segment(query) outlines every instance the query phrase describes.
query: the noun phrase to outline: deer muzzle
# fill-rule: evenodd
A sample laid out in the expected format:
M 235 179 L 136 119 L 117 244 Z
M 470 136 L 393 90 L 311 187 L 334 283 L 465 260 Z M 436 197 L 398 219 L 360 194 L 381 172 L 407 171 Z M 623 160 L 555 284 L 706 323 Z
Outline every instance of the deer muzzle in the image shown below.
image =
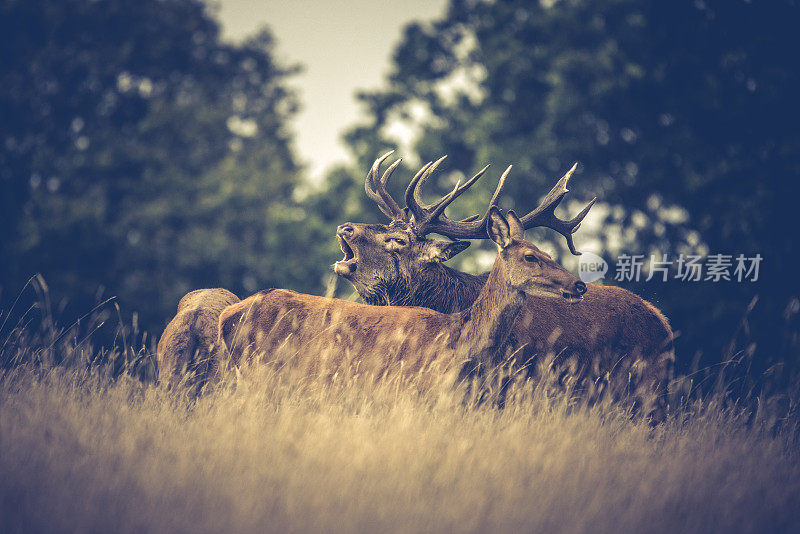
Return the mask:
M 336 274 L 342 276 L 346 276 L 351 274 L 357 270 L 357 258 L 354 250 L 346 240 L 353 237 L 355 231 L 354 227 L 346 224 L 338 227 L 337 232 L 337 238 L 341 249 L 344 255 L 343 259 L 334 264 L 333 269 Z

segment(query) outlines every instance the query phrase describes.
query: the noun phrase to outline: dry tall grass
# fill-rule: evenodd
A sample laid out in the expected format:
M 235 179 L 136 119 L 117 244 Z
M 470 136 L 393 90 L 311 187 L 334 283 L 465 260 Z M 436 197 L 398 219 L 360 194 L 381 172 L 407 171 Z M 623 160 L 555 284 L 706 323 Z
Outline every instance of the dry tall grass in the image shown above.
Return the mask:
M 7 532 L 496 532 L 797 532 L 800 527 L 800 460 L 793 418 L 774 425 L 764 413 L 755 414 L 714 397 L 689 401 L 667 423 L 652 429 L 613 406 L 570 406 L 564 397 L 547 396 L 542 388 L 523 384 L 511 393 L 503 410 L 466 401 L 462 391 L 447 387 L 416 393 L 396 380 L 340 375 L 334 380 L 302 379 L 262 366 L 231 373 L 219 387 L 195 401 L 124 374 L 107 373 L 109 366 L 86 363 L 98 355 L 77 337 L 60 365 L 44 364 L 46 349 L 33 354 L 19 334 L 3 349 L 6 368 L 0 377 L 0 530 Z
M 656 430 L 632 421 L 608 406 L 589 409 L 568 409 L 567 403 L 522 395 L 510 400 L 504 410 L 464 404 L 461 396 L 448 391 L 415 395 L 390 383 L 356 379 L 346 383 L 289 383 L 278 373 L 253 369 L 195 403 L 124 376 L 112 382 L 98 373 L 56 368 L 43 373 L 20 369 L 4 374 L 0 388 L 0 501 L 3 531 L 311 532 L 514 531 L 551 532 L 788 532 L 800 526 L 800 463 L 794 443 L 785 435 L 765 432 L 732 411 L 696 404 Z

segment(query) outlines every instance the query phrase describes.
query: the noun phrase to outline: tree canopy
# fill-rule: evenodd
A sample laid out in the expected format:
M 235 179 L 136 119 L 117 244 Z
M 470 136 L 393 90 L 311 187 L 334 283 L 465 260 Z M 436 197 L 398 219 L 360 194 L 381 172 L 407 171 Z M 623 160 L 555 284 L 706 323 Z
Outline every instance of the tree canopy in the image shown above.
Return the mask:
M 635 289 L 664 309 L 679 333 L 678 348 L 690 362 L 694 351 L 702 351 L 710 364 L 731 354 L 730 339 L 740 338 L 732 350 L 756 350 L 761 363 L 798 359 L 798 285 L 794 280 L 794 260 L 800 257 L 793 206 L 800 167 L 800 133 L 796 127 L 800 74 L 796 57 L 800 35 L 793 29 L 800 17 L 796 2 L 609 0 L 598 1 L 453 0 L 443 20 L 409 25 L 394 53 L 393 69 L 385 88 L 360 94 L 370 118 L 347 135 L 363 169 L 386 147 L 401 145 L 412 160 L 427 161 L 448 153 L 449 167 L 467 173 L 489 163 L 514 166 L 508 186 L 507 205 L 528 210 L 574 161 L 581 162 L 570 196 L 587 199 L 596 194 L 607 205 L 605 220 L 592 237 L 600 240 L 607 260 L 621 252 L 649 255 L 655 251 L 675 257 L 682 252 L 764 257 L 759 282 L 638 284 Z M 474 191 L 460 216 L 478 212 L 495 184 L 486 178 Z M 760 297 L 745 324 L 741 320 L 754 296 Z M 445 175 L 436 191 L 441 195 L 453 179 Z M 556 239 L 542 232 L 540 239 Z
M 396 48 L 385 88 L 360 93 L 367 117 L 345 134 L 358 164 L 333 170 L 316 190 L 303 181 L 288 125 L 299 104 L 289 82 L 297 68 L 275 61 L 275 44 L 267 30 L 240 45 L 221 41 L 217 24 L 203 1 L 0 0 L 0 226 L 0 309 L 5 308 L 32 274 L 42 272 L 57 302 L 69 302 L 74 316 L 87 311 L 100 295 L 116 295 L 125 311 L 139 311 L 143 327 L 158 333 L 182 294 L 199 287 L 222 286 L 244 296 L 271 285 L 321 293 L 335 249 L 334 227 L 342 222 L 376 217 L 363 192 L 363 175 L 376 156 L 396 147 L 411 167 L 448 153 L 445 171 L 428 192 L 443 194 L 459 176 L 492 163 L 494 177 L 508 164 L 514 165 L 502 206 L 528 210 L 574 161 L 581 162 L 569 198 L 584 202 L 596 194 L 601 200 L 577 239 L 613 262 L 618 254 L 667 255 L 673 262 L 679 254 L 762 256 L 759 281 L 623 282 L 664 310 L 678 333 L 679 363 L 711 363 L 740 354 L 754 355 L 762 370 L 776 362 L 800 365 L 800 287 L 793 272 L 799 244 L 793 216 L 800 165 L 800 132 L 795 126 L 800 88 L 798 9 L 795 1 L 651 0 L 494 0 L 452 0 L 442 20 L 409 25 Z M 481 212 L 494 184 L 487 176 L 450 208 L 454 217 Z M 550 243 L 567 259 L 560 241 L 544 230 L 531 236 Z
M 239 46 L 220 41 L 219 28 L 203 2 L 192 0 L 123 2 L 119 0 L 4 0 L 0 2 L 0 94 L 3 130 L 0 151 L 0 284 L 3 302 L 10 302 L 31 274 L 42 272 L 57 300 L 67 299 L 76 314 L 89 310 L 99 290 L 118 297 L 123 309 L 140 313 L 142 325 L 158 332 L 183 294 L 197 287 L 222 286 L 243 295 L 271 285 L 290 285 L 298 289 L 317 289 L 328 266 L 304 246 L 316 240 L 312 231 L 298 231 L 298 225 L 307 215 L 293 196 L 300 177 L 287 124 L 299 104 L 287 80 L 297 69 L 274 61 L 274 41 L 266 30 Z

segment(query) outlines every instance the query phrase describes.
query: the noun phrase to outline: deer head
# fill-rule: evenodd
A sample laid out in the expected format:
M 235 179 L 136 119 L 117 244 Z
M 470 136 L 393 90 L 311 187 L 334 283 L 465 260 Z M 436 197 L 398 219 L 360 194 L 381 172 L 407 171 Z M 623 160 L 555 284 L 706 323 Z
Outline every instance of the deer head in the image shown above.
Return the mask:
M 504 281 L 511 289 L 534 296 L 563 298 L 572 303 L 579 301 L 587 289 L 585 284 L 533 244 L 524 239 L 524 225 L 520 218 L 511 210 L 505 218 L 497 207 L 491 205 L 487 214 L 487 232 L 491 240 L 498 246 L 498 256 L 494 269 L 498 278 Z
M 435 295 L 439 289 L 441 276 L 458 274 L 444 266 L 444 262 L 467 248 L 470 244 L 466 239 L 486 239 L 490 208 L 497 202 L 511 168 L 510 165 L 502 175 L 483 216 L 475 216 L 459 221 L 450 220 L 444 213 L 447 207 L 486 172 L 488 165 L 463 184 L 457 184 L 451 192 L 429 206 L 423 202 L 421 189 L 445 158 L 424 165 L 414 176 L 405 192 L 406 209 L 401 208 L 386 189 L 386 184 L 400 163 L 399 159 L 391 164 L 381 176 L 380 166 L 393 152 L 389 152 L 375 161 L 365 179 L 366 194 L 390 220 L 389 224 L 346 223 L 339 226 L 336 234 L 345 257 L 334 265 L 335 272 L 352 283 L 365 301 L 375 304 L 413 304 L 429 306 L 440 311 L 456 311 L 446 303 L 454 297 L 445 294 L 437 305 L 408 298 L 413 294 Z M 556 184 L 538 207 L 519 219 L 523 229 L 544 226 L 554 229 L 564 236 L 571 251 L 578 255 L 571 237 L 591 207 L 593 200 L 573 219 L 566 221 L 556 217 L 553 211 L 567 192 L 567 184 L 575 169 L 574 165 Z M 432 232 L 448 237 L 450 241 L 435 240 L 427 237 Z

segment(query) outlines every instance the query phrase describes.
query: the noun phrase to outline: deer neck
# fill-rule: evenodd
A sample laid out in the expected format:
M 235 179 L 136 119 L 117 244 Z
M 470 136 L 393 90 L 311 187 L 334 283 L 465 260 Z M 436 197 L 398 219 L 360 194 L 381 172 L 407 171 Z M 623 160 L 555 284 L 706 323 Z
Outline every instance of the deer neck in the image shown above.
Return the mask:
M 381 281 L 370 289 L 369 293 L 362 293 L 362 298 L 366 303 L 374 305 L 414 306 L 425 307 L 443 313 L 456 313 L 467 309 L 472 305 L 486 282 L 488 274 L 473 275 L 455 270 L 440 263 L 431 263 L 426 265 L 411 276 L 405 276 L 398 279 Z
M 459 357 L 480 364 L 490 364 L 503 355 L 499 351 L 504 345 L 516 318 L 526 301 L 525 293 L 512 287 L 504 264 L 499 257 L 488 275 L 488 279 L 470 308 L 459 314 L 462 323 L 458 352 Z

